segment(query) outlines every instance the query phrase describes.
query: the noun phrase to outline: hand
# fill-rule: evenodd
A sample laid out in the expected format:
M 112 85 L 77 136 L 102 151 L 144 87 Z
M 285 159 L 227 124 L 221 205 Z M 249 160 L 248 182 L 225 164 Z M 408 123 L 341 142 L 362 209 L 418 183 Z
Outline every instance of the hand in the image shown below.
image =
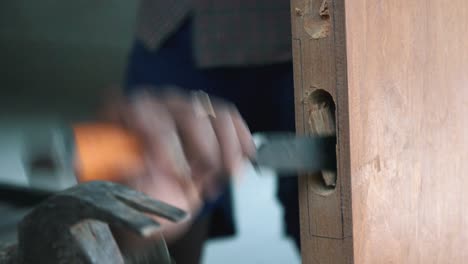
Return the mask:
M 126 184 L 153 197 L 185 210 L 192 214 L 196 214 L 201 207 L 204 199 L 212 199 L 216 197 L 225 182 L 230 179 L 225 175 L 238 175 L 246 158 L 254 155 L 255 149 L 251 134 L 241 116 L 233 105 L 216 98 L 209 99 L 202 93 L 196 96 L 174 91 L 170 91 L 157 96 L 144 91 L 127 102 L 122 102 L 115 104 L 108 113 L 114 121 L 118 122 L 139 135 L 147 147 L 146 152 L 146 164 L 141 177 L 133 177 Z M 166 225 L 166 238 L 176 237 L 188 227 L 188 223 L 183 226 L 170 224 L 158 219 Z

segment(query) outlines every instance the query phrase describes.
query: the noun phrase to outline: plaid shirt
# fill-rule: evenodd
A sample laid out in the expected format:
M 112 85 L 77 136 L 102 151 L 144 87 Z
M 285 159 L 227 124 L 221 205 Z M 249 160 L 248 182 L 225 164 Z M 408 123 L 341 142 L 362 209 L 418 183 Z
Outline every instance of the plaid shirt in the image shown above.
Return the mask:
M 149 50 L 156 50 L 169 35 L 177 30 L 190 14 L 193 22 L 193 47 L 195 59 L 199 67 L 259 65 L 291 61 L 291 33 L 289 0 L 142 0 L 140 7 L 137 25 L 137 36 Z

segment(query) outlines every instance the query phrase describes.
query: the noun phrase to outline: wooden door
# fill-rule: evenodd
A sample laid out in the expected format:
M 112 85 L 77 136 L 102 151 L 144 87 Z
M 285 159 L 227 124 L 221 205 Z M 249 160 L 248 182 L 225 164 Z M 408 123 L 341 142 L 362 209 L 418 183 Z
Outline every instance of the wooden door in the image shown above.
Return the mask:
M 468 133 L 468 0 L 292 0 L 291 9 L 292 17 L 297 129 L 301 133 L 337 133 L 338 171 L 336 176 L 325 172 L 300 178 L 301 238 L 303 263 L 468 263 Z

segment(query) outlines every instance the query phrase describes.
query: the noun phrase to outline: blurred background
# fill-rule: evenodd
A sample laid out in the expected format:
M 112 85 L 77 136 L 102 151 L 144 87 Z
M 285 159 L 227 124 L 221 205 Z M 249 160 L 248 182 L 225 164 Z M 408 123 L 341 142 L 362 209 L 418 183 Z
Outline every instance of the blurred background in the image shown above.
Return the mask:
M 68 173 L 66 166 L 60 162 L 53 167 L 34 168 L 29 161 L 45 150 L 58 157 L 66 146 L 60 146 L 61 127 L 68 122 L 90 118 L 106 89 L 120 84 L 123 78 L 128 51 L 132 43 L 137 1 L 119 0 L 94 1 L 90 0 L 73 1 L 67 0 L 1 0 L 0 5 L 0 185 L 27 186 L 32 185 L 59 189 L 71 185 L 62 174 Z M 233 238 L 209 241 L 204 253 L 204 263 L 300 263 L 299 257 L 291 241 L 284 237 L 281 228 L 281 212 L 274 195 L 276 181 L 272 175 L 257 175 L 250 167 L 244 179 L 234 187 L 235 213 L 238 230 L 237 236 Z M 15 224 L 27 211 L 32 204 L 14 201 L 17 197 L 8 196 L 7 192 L 0 190 L 0 242 L 15 240 Z M 47 180 L 51 177 L 64 180 L 55 181 L 55 186 L 49 186 Z

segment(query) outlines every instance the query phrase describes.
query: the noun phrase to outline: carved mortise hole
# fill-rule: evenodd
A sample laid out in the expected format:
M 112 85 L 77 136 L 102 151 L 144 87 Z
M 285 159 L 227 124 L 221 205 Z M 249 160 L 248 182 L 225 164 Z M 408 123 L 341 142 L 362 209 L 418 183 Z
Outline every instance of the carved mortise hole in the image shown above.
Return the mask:
M 318 13 L 314 12 L 308 16 L 305 17 L 304 22 L 304 28 L 308 35 L 313 39 L 318 39 L 325 38 L 329 36 L 331 30 L 330 11 L 328 5 L 328 0 L 323 0 Z
M 307 103 L 306 108 L 308 112 L 308 124 L 310 133 L 317 135 L 336 135 L 335 114 L 336 107 L 333 98 L 329 92 L 318 88 L 309 95 L 306 101 Z M 324 196 L 332 194 L 336 188 L 337 180 L 337 176 L 335 172 L 325 171 L 311 174 L 309 178 L 309 187 L 316 193 Z

